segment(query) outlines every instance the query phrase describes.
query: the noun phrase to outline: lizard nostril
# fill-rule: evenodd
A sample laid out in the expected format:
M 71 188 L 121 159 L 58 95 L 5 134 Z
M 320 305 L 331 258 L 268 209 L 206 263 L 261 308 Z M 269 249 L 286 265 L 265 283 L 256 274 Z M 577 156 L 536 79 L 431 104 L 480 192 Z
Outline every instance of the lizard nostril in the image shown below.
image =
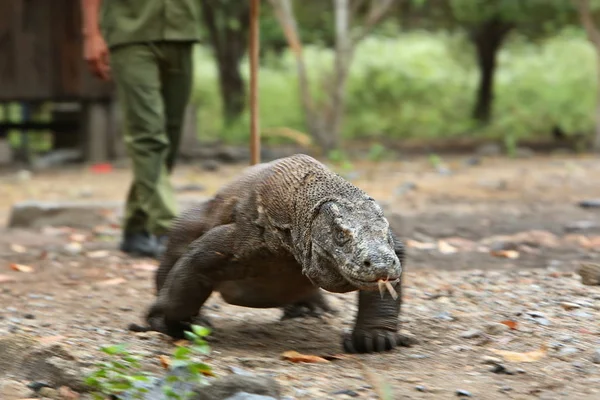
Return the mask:
M 369 267 L 371 266 L 371 262 L 367 260 L 368 261 L 364 261 L 364 263 L 363 263 L 365 267 Z

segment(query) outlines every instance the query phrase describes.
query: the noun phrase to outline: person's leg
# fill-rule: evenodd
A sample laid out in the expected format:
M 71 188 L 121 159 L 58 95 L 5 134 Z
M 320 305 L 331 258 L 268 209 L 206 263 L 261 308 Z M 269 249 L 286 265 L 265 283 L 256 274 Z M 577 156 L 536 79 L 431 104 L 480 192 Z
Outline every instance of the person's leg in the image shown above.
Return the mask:
M 138 44 L 119 47 L 111 52 L 111 67 L 124 113 L 124 135 L 127 151 L 133 162 L 133 180 L 127 201 L 124 227 L 125 239 L 122 246 L 123 251 L 149 256 L 155 256 L 157 247 L 155 241 L 148 233 L 153 234 L 156 229 L 155 210 L 161 210 L 162 218 L 175 217 L 174 197 L 167 174 L 166 161 L 169 150 L 169 142 L 165 129 L 164 106 L 161 91 L 159 60 L 153 45 Z
M 161 69 L 162 93 L 165 105 L 166 125 L 166 129 L 170 144 L 170 148 L 167 160 L 167 167 L 170 173 L 173 170 L 179 150 L 180 141 L 184 122 L 186 108 L 188 104 L 193 83 L 192 60 L 193 45 L 189 43 L 168 42 L 163 44 L 164 65 Z
M 165 108 L 166 130 L 170 145 L 166 161 L 166 167 L 170 175 L 173 170 L 179 150 L 186 109 L 190 97 L 192 82 L 192 43 L 164 42 L 158 48 L 162 58 L 161 69 L 162 94 Z M 167 231 L 170 226 L 172 218 L 169 213 L 163 213 L 161 209 L 156 209 L 153 216 L 156 222 L 156 232 L 158 236 L 159 255 L 163 253 L 166 246 Z

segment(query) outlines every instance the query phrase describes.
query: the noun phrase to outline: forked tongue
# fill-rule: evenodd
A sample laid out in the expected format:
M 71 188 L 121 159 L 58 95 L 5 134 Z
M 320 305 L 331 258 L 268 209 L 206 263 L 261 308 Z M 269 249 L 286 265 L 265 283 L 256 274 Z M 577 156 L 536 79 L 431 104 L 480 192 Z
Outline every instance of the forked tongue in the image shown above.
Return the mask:
M 388 290 L 390 294 L 393 298 L 395 301 L 398 297 L 398 295 L 394 288 L 389 281 L 389 280 L 380 279 L 379 281 L 378 279 L 378 285 L 381 297 L 382 299 L 383 297 L 386 289 Z

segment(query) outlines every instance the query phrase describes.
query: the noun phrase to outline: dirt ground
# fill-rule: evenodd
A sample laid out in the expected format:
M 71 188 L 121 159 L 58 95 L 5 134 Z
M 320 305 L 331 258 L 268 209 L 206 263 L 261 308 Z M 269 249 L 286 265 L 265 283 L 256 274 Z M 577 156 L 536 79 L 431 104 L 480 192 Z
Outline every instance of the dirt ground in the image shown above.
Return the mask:
M 381 354 L 356 356 L 380 379 L 392 385 L 395 399 L 448 399 L 462 397 L 482 399 L 600 399 L 600 286 L 584 286 L 575 271 L 581 262 L 600 262 L 600 208 L 582 208 L 577 202 L 600 198 L 600 158 L 589 156 L 554 155 L 514 159 L 455 156 L 443 158 L 446 169 L 436 170 L 425 156 L 382 163 L 356 162 L 346 176 L 385 205 L 392 225 L 399 230 L 408 247 L 402 328 L 420 341 L 418 345 Z M 119 230 L 105 226 L 91 231 L 55 227 L 37 230 L 0 229 L 0 334 L 31 332 L 42 337 L 56 337 L 89 367 L 101 358 L 100 345 L 122 343 L 144 356 L 146 368 L 160 372 L 159 355 L 171 353 L 172 343 L 159 334 L 128 332 L 126 326 L 139 320 L 153 297 L 153 260 L 131 260 L 118 251 Z M 351 327 L 356 309 L 355 294 L 327 294 L 339 312 L 336 316 L 279 321 L 280 310 L 257 310 L 227 305 L 215 294 L 207 302 L 208 315 L 215 327 L 211 354 L 206 360 L 220 376 L 241 370 L 272 374 L 282 386 L 287 399 L 376 399 L 378 383 L 352 359 L 337 359 L 327 363 L 293 363 L 280 359 L 283 352 L 291 350 L 314 355 L 340 354 L 340 334 Z M 7 223 L 11 205 L 22 200 L 123 200 L 131 175 L 125 166 L 100 175 L 86 168 L 64 168 L 43 172 L 7 171 L 0 176 L 0 222 Z M 244 167 L 230 164 L 210 173 L 192 164 L 180 167 L 173 178 L 181 198 L 207 197 Z M 14 264 L 32 267 L 32 271 L 14 271 Z M 182 190 L 189 184 L 204 186 L 202 190 Z M 512 356 L 501 351 L 524 353 Z

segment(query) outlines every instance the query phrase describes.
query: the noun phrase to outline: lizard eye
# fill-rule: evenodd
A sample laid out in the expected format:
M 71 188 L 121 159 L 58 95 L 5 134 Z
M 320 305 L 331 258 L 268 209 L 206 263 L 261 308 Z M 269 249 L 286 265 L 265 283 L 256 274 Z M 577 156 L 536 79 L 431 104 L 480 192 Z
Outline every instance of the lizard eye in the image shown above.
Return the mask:
M 349 240 L 350 236 L 348 231 L 342 228 L 337 228 L 335 229 L 334 234 L 334 239 L 339 245 L 343 245 L 344 244 Z

